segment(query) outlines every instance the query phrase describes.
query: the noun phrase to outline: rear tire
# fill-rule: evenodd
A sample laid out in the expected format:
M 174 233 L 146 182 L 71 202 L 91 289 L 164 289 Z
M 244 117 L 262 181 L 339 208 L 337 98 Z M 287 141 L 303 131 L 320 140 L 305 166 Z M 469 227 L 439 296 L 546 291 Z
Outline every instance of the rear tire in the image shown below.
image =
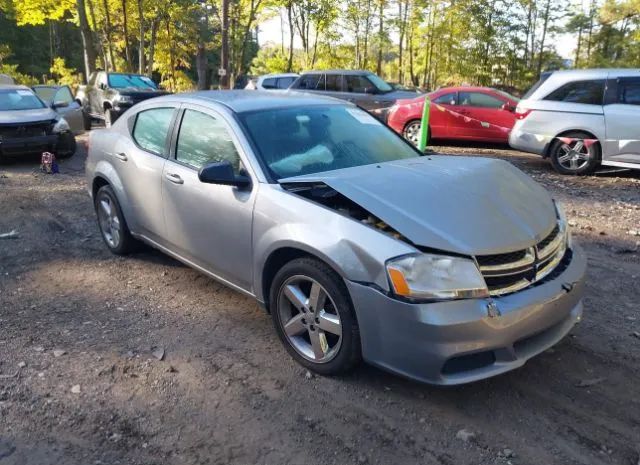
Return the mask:
M 94 201 L 94 207 L 96 211 L 99 226 L 103 240 L 111 252 L 117 255 L 125 255 L 138 249 L 139 243 L 130 233 L 129 229 L 116 196 L 110 185 L 104 185 L 97 192 Z
M 361 361 L 361 346 L 358 325 L 348 291 L 341 277 L 326 264 L 314 258 L 298 258 L 284 265 L 276 274 L 270 288 L 270 306 L 272 319 L 277 333 L 288 352 L 299 364 L 319 374 L 329 376 L 349 372 Z
M 417 147 L 420 140 L 421 120 L 412 120 L 406 124 L 403 130 L 403 137 Z M 432 135 L 429 127 L 428 129 L 427 135 L 428 141 Z
M 568 133 L 554 140 L 549 150 L 549 157 L 554 170 L 563 175 L 585 175 L 590 174 L 596 170 L 600 164 L 601 160 L 601 147 L 599 142 L 594 143 L 588 147 L 582 142 L 586 139 L 591 140 L 596 138 L 583 132 L 578 131 Z M 568 144 L 560 138 L 576 139 Z

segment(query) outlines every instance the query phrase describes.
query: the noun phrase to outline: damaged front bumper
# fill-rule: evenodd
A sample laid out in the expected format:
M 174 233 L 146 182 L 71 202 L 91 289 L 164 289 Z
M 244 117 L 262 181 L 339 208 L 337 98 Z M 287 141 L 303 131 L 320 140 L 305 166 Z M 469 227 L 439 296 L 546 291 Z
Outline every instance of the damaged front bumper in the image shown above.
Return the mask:
M 586 266 L 586 258 L 581 248 L 575 245 L 567 254 L 563 266 L 545 280 L 515 293 L 491 299 L 475 299 L 416 304 L 393 299 L 373 287 L 349 281 L 347 283 L 355 308 L 360 331 L 364 359 L 371 364 L 403 376 L 431 384 L 452 385 L 470 382 L 500 374 L 522 366 L 527 360 L 559 342 L 581 318 Z

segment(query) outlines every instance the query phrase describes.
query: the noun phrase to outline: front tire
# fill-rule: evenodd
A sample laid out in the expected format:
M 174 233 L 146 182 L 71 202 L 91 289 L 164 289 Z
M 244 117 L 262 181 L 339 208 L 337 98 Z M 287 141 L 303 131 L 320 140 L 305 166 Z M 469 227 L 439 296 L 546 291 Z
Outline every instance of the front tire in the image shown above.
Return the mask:
M 358 326 L 348 291 L 341 277 L 323 262 L 313 258 L 299 258 L 288 263 L 279 270 L 272 283 L 270 291 L 270 306 L 273 322 L 277 333 L 289 353 L 299 364 L 319 374 L 328 376 L 349 372 L 361 361 L 361 346 Z
M 549 157 L 554 170 L 561 174 L 568 175 L 586 175 L 595 171 L 600 164 L 601 158 L 601 147 L 599 141 L 588 145 L 585 140 L 594 141 L 594 137 L 582 132 L 571 132 L 555 139 L 549 150 Z
M 113 189 L 108 184 L 100 188 L 97 192 L 94 200 L 94 204 L 102 237 L 105 243 L 111 252 L 117 255 L 125 255 L 137 249 L 138 242 L 130 233 L 125 219 Z

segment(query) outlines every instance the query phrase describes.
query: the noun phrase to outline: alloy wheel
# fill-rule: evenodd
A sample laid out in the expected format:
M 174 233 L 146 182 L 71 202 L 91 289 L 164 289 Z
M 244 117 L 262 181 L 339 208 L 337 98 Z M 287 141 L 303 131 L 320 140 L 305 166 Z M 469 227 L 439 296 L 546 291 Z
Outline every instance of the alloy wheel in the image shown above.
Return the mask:
M 340 349 L 342 341 L 342 328 L 340 316 L 333 300 L 322 285 L 312 278 L 300 275 L 290 277 L 284 282 L 279 291 L 277 309 L 284 333 L 286 338 L 295 351 L 308 360 L 315 363 L 327 363 L 335 357 Z
M 585 167 L 589 162 L 592 156 L 589 149 L 582 140 L 578 140 L 568 143 L 564 143 L 559 146 L 556 156 L 557 161 L 564 169 L 571 171 L 577 171 Z
M 411 123 L 407 125 L 404 131 L 404 135 L 405 139 L 409 141 L 413 144 L 417 146 L 419 142 L 421 126 L 421 123 L 416 121 Z
M 114 204 L 110 197 L 106 195 L 101 195 L 98 200 L 97 205 L 97 212 L 101 231 L 109 247 L 113 248 L 117 248 L 120 244 L 122 232 L 122 226 Z

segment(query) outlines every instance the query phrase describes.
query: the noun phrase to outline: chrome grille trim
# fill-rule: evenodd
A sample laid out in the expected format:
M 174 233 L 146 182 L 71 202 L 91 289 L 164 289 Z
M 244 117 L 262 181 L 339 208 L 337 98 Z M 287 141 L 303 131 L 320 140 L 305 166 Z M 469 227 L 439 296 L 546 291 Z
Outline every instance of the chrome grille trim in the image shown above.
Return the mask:
M 521 290 L 542 279 L 553 271 L 565 255 L 567 248 L 567 241 L 566 226 L 559 222 L 548 235 L 534 246 L 528 249 L 512 252 L 515 256 L 523 257 L 511 262 L 505 263 L 500 259 L 510 254 L 505 254 L 476 257 L 476 261 L 489 289 L 490 295 L 495 296 L 503 295 Z M 499 264 L 485 264 L 499 262 Z

